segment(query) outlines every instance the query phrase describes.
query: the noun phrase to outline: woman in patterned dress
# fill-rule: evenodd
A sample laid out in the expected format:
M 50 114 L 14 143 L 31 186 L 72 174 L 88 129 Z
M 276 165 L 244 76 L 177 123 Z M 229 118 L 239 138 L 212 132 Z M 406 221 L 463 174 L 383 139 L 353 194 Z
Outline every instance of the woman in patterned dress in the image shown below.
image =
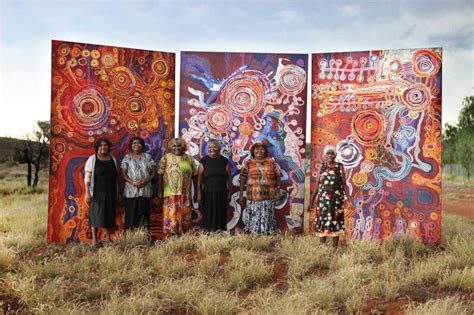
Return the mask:
M 188 231 L 192 227 L 191 222 L 191 209 L 192 205 L 191 194 L 191 188 L 192 182 L 197 180 L 197 168 L 192 157 L 185 153 L 186 142 L 180 138 L 171 139 L 168 145 L 170 152 L 165 153 L 159 164 L 158 171 L 158 196 L 163 202 L 163 230 L 165 237 L 172 235 L 179 235 Z
M 244 230 L 256 235 L 274 232 L 277 228 L 275 212 L 275 206 L 276 202 L 280 197 L 280 180 L 281 174 L 280 169 L 276 162 L 270 157 L 268 157 L 268 150 L 265 144 L 261 143 L 255 143 L 251 148 L 251 158 L 244 162 L 241 170 L 240 179 L 240 194 L 239 203 L 242 208 L 246 207 L 246 211 L 243 216 Z M 246 185 L 246 201 L 242 193 Z
M 131 153 L 126 155 L 122 161 L 121 166 L 122 172 L 125 182 L 124 190 L 123 194 L 125 198 L 125 227 L 127 230 L 139 227 L 143 227 L 147 228 L 150 220 L 150 202 L 153 191 L 151 182 L 155 175 L 156 171 L 156 164 L 150 154 L 146 153 L 146 147 L 143 139 L 139 137 L 132 137 L 129 143 L 129 148 Z
M 111 228 L 115 226 L 116 208 L 116 198 L 120 196 L 119 192 L 118 175 L 116 160 L 110 153 L 111 143 L 107 138 L 99 138 L 95 144 L 95 154 L 89 157 L 85 165 L 85 199 L 87 204 L 89 204 L 89 224 L 92 234 L 91 246 L 99 246 L 98 237 L 98 228 L 104 228 L 106 232 L 105 237 L 105 243 L 111 242 Z
M 201 159 L 201 166 L 198 170 L 198 188 L 197 190 L 199 203 L 202 204 L 203 216 L 203 228 L 208 231 L 226 231 L 227 217 L 227 209 L 230 201 L 232 184 L 231 177 L 231 166 L 227 158 L 221 155 L 221 147 L 218 141 L 214 140 L 210 140 L 207 144 L 207 150 L 208 154 Z
M 320 244 L 325 243 L 327 237 L 332 237 L 333 247 L 337 248 L 340 235 L 343 235 L 345 230 L 344 221 L 344 211 L 343 206 L 345 199 L 351 201 L 346 182 L 344 168 L 342 164 L 335 161 L 336 157 L 336 152 L 334 147 L 328 145 L 324 149 L 323 155 L 325 160 L 322 165 L 319 174 L 316 180 L 316 189 L 311 198 L 311 205 L 316 206 L 315 232 L 320 238 Z M 317 200 L 316 204 L 313 203 Z

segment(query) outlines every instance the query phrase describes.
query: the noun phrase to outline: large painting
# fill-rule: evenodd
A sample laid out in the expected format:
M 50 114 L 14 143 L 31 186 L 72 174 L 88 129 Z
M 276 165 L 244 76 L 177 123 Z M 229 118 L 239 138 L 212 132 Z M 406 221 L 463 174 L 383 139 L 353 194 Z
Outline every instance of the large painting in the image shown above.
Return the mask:
M 94 143 L 98 138 L 105 137 L 112 142 L 112 153 L 117 159 L 119 165 L 126 152 L 130 137 L 139 136 L 144 139 L 152 156 L 157 163 L 161 159 L 167 139 L 173 138 L 174 124 L 175 55 L 170 53 L 59 41 L 52 41 L 52 93 L 51 116 L 51 149 L 48 230 L 47 236 L 50 243 L 89 242 L 91 237 L 88 222 L 88 207 L 84 199 L 85 189 L 83 181 L 85 163 L 88 157 L 94 153 Z M 161 224 L 156 197 L 152 204 L 151 230 L 152 237 L 160 234 Z M 119 229 L 122 225 L 123 208 L 118 207 L 116 222 Z
M 228 210 L 228 230 L 238 228 L 242 210 L 237 202 L 238 197 L 239 171 L 242 162 L 250 156 L 250 147 L 257 142 L 267 143 L 270 155 L 277 161 L 283 171 L 282 184 L 283 192 L 282 197 L 277 203 L 276 212 L 279 228 L 283 230 L 289 229 L 298 232 L 303 232 L 304 176 L 307 68 L 308 56 L 304 54 L 229 53 L 205 52 L 182 52 L 181 57 L 180 98 L 180 133 L 188 144 L 190 153 L 198 160 L 207 153 L 206 145 L 208 140 L 213 139 L 220 141 L 223 146 L 223 154 L 232 162 L 233 194 Z M 194 224 L 198 229 L 201 216 L 200 210 L 195 206 L 193 218 Z
M 312 60 L 312 127 L 311 134 L 312 156 L 311 163 L 312 181 L 311 190 L 314 190 L 314 176 L 318 175 L 324 146 L 328 144 L 336 147 L 338 161 L 345 166 L 347 180 L 354 204 L 347 207 L 345 216 L 347 236 L 357 239 L 369 239 L 382 240 L 394 235 L 411 234 L 434 246 L 440 242 L 441 226 L 441 98 L 442 49 L 430 49 L 413 49 L 314 54 Z M 316 216 L 312 212 L 311 221 Z

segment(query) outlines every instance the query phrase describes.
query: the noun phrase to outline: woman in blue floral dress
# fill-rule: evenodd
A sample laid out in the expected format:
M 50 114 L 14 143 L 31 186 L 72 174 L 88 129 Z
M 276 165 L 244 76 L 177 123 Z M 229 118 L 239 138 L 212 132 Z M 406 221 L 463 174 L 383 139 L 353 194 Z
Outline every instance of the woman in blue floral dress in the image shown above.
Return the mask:
M 314 222 L 315 233 L 320 237 L 320 243 L 325 243 L 327 237 L 332 237 L 333 245 L 335 248 L 338 246 L 339 236 L 343 235 L 345 230 L 344 221 L 344 211 L 343 207 L 345 199 L 350 200 L 350 196 L 346 182 L 344 168 L 342 164 L 335 161 L 336 157 L 336 152 L 334 147 L 330 146 L 326 146 L 324 150 L 324 155 L 325 161 L 322 165 L 316 183 L 316 189 L 311 198 L 311 205 L 316 208 L 316 218 Z

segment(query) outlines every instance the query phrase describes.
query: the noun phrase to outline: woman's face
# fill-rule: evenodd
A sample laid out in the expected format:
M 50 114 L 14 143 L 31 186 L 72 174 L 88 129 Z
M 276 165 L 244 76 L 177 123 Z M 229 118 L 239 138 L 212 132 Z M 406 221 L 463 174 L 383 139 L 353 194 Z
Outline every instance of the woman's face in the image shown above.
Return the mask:
M 336 157 L 336 156 L 335 152 L 331 151 L 330 151 L 326 153 L 325 156 L 326 160 L 329 162 L 334 162 Z
M 97 152 L 102 155 L 105 155 L 109 153 L 110 148 L 108 144 L 106 143 L 108 142 L 102 141 L 99 145 L 98 150 Z
M 132 152 L 137 153 L 141 153 L 143 149 L 143 147 L 141 141 L 137 139 L 136 139 L 132 142 L 131 149 L 132 147 Z
M 178 142 L 173 142 L 171 148 L 171 153 L 175 155 L 183 155 L 184 153 L 184 148 L 182 144 Z
M 260 147 L 255 148 L 254 151 L 254 157 L 258 159 L 262 159 L 265 158 L 266 151 L 264 147 L 258 146 Z
M 220 149 L 219 146 L 214 143 L 209 143 L 207 147 L 208 155 L 213 158 L 218 157 L 220 153 Z

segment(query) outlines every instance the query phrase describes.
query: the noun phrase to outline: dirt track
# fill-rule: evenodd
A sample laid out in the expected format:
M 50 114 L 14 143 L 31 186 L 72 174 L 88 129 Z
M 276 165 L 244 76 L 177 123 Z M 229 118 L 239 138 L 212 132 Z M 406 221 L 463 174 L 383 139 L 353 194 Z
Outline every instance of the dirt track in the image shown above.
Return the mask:
M 446 181 L 443 182 L 442 197 L 442 211 L 462 216 L 469 219 L 474 220 L 474 183 L 466 184 Z

